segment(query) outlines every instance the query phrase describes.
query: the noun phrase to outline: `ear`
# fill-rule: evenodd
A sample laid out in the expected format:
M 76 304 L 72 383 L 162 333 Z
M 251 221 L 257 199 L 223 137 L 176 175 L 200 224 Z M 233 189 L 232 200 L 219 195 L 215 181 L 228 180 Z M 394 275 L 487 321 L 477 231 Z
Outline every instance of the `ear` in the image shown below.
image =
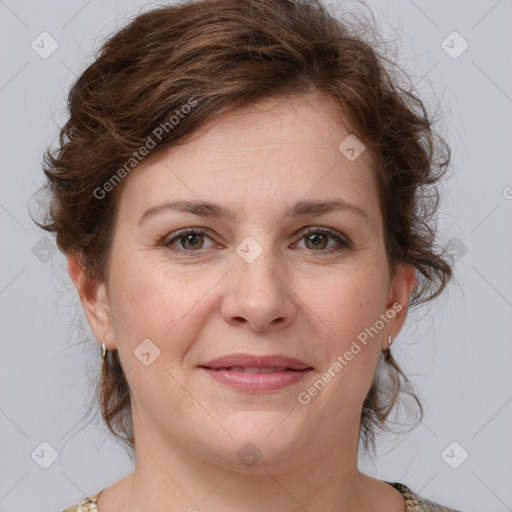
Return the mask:
M 96 278 L 92 278 L 86 275 L 83 262 L 80 257 L 73 255 L 68 255 L 67 258 L 69 274 L 79 294 L 86 317 L 93 333 L 97 341 L 101 344 L 105 341 L 108 350 L 112 350 L 116 348 L 115 340 L 113 334 L 111 317 L 105 283 Z
M 398 335 L 402 328 L 405 321 L 408 309 L 408 304 L 412 293 L 417 283 L 417 277 L 415 268 L 412 265 L 400 264 L 397 269 L 396 274 L 391 284 L 390 293 L 388 299 L 388 303 L 385 310 L 390 310 L 395 312 L 394 316 L 388 324 L 388 330 L 383 337 L 382 344 L 382 349 L 388 348 L 389 344 L 388 335 L 393 339 Z

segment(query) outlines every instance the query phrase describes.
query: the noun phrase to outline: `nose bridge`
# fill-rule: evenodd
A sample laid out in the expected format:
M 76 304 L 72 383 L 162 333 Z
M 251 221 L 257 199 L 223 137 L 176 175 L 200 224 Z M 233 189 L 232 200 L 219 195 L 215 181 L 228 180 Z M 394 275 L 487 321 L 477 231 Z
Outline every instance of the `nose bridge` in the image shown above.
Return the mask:
M 225 299 L 223 311 L 226 321 L 239 323 L 243 319 L 257 329 L 266 329 L 273 323 L 283 325 L 291 321 L 295 312 L 295 307 L 290 287 L 285 284 L 288 273 L 279 256 L 279 252 L 274 249 L 271 236 L 261 237 L 259 241 L 253 237 L 249 236 L 236 247 L 236 256 L 233 270 L 230 274 L 230 283 L 228 295 Z
M 282 296 L 282 282 L 278 277 L 279 273 L 285 274 L 286 273 L 272 244 L 272 238 L 268 235 L 263 241 L 262 236 L 259 241 L 252 237 L 247 237 L 236 249 L 238 260 L 236 264 L 240 271 L 238 274 L 239 283 L 246 293 L 255 297 L 260 294 L 267 296 L 268 301 L 275 297 Z

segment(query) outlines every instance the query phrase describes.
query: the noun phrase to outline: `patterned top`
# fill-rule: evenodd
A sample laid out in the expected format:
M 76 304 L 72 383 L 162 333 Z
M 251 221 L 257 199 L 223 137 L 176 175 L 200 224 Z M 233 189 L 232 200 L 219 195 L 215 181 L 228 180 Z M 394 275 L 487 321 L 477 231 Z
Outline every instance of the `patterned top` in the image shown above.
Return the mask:
M 388 483 L 400 492 L 404 497 L 406 504 L 406 512 L 461 512 L 451 508 L 445 507 L 420 497 L 413 492 L 405 485 L 401 483 L 392 482 L 385 482 Z M 96 504 L 101 491 L 96 494 L 85 498 L 76 505 L 65 509 L 63 512 L 98 512 Z

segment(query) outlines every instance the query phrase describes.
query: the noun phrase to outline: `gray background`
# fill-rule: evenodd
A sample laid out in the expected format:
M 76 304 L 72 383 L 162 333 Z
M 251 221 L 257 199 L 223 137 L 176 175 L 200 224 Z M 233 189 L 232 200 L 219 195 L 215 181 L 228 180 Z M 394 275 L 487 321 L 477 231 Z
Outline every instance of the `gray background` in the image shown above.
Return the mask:
M 467 512 L 512 511 L 512 444 L 510 437 L 512 418 L 512 347 L 510 336 L 512 329 L 512 236 L 512 174 L 510 170 L 512 122 L 511 30 L 512 1 L 403 1 L 367 2 L 390 39 L 399 36 L 400 63 L 405 65 L 423 98 L 433 107 L 441 101 L 444 131 L 453 150 L 453 176 L 445 182 L 439 227 L 440 243 L 449 245 L 456 259 L 456 280 L 436 303 L 413 314 L 392 347 L 396 357 L 415 383 L 425 406 L 425 421 L 408 435 L 382 437 L 378 461 L 361 460 L 361 469 L 383 480 L 404 482 L 421 495 Z M 31 221 L 28 212 L 29 199 L 42 182 L 41 155 L 63 121 L 66 91 L 105 36 L 151 2 L 107 0 L 40 1 L 0 1 L 0 49 L 2 60 L 0 80 L 1 154 L 0 224 L 2 235 L 0 278 L 0 305 L 2 342 L 0 402 L 0 511 L 56 512 L 113 483 L 132 470 L 132 462 L 95 415 L 84 417 L 92 395 L 92 383 L 100 364 L 100 350 L 85 325 L 83 333 L 76 327 L 82 318 L 75 292 L 66 273 L 65 258 Z M 40 34 L 46 30 L 59 46 L 47 59 L 32 50 L 32 40 L 42 46 Z M 52 49 L 50 38 L 39 51 Z M 465 40 L 470 46 L 460 55 Z

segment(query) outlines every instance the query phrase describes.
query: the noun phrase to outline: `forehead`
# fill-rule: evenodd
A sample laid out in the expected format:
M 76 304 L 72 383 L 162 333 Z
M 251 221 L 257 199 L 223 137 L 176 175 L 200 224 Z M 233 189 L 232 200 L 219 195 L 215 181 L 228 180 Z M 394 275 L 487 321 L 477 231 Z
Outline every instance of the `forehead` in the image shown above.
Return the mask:
M 157 203 L 177 199 L 202 200 L 225 204 L 235 211 L 263 213 L 301 199 L 328 198 L 334 199 L 341 198 L 364 205 L 370 216 L 376 208 L 377 192 L 373 168 L 373 159 L 369 151 L 363 151 L 356 159 L 350 160 L 339 147 L 344 141 L 355 142 L 343 121 L 333 100 L 299 98 L 267 99 L 250 106 L 235 110 L 214 120 L 201 128 L 184 144 L 179 144 L 140 163 L 130 175 L 121 196 L 119 209 L 123 216 L 141 215 L 143 211 Z

